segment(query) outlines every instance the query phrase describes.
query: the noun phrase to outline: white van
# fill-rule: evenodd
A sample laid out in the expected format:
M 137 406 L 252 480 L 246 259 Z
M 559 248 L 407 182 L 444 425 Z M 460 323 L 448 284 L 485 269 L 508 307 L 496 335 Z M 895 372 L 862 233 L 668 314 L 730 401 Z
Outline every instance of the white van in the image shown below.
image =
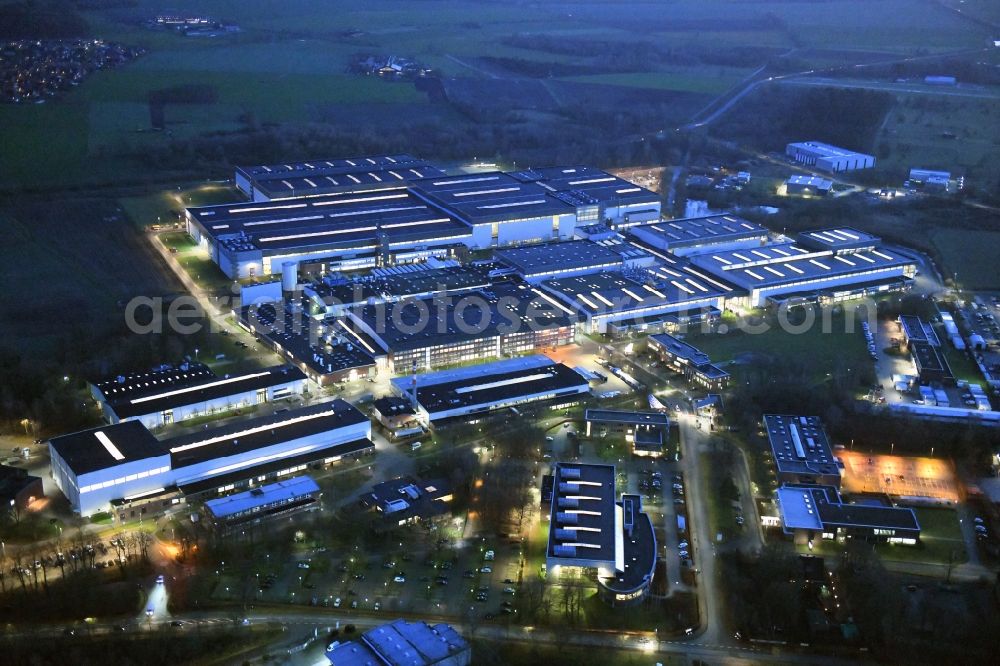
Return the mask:
M 415 451 L 419 450 L 422 446 L 422 442 L 418 441 L 411 443 L 411 451 Z

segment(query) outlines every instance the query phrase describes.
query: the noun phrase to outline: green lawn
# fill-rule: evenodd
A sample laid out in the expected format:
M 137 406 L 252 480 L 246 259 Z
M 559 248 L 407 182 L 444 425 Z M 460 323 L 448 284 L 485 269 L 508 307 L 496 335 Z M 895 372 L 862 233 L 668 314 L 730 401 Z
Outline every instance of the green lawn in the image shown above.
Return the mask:
M 852 332 L 845 332 L 844 317 L 836 316 L 830 320 L 830 324 L 825 331 L 818 316 L 815 325 L 802 333 L 786 332 L 775 325 L 763 333 L 751 333 L 738 330 L 723 334 L 689 334 L 685 340 L 703 351 L 717 364 L 734 360 L 749 352 L 763 354 L 773 357 L 782 356 L 793 361 L 808 362 L 817 381 L 822 381 L 830 371 L 840 363 L 846 363 L 851 367 L 860 367 L 869 362 L 865 340 L 860 331 L 860 325 L 856 323 Z

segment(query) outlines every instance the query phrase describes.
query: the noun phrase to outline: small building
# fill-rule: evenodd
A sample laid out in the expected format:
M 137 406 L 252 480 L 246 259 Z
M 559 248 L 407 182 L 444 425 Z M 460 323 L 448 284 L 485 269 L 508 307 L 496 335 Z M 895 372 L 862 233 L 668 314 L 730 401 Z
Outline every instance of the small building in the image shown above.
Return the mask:
M 449 515 L 453 494 L 449 485 L 444 479 L 436 479 L 424 482 L 410 476 L 404 476 L 376 484 L 369 493 L 362 496 L 360 502 L 363 507 L 374 510 L 379 515 L 379 520 L 374 526 L 378 532 L 413 523 L 428 522 Z
M 763 419 L 777 473 L 778 482 L 785 484 L 807 484 L 824 485 L 839 488 L 841 483 L 840 465 L 834 456 L 820 418 L 813 416 L 765 415 Z
M 924 384 L 938 383 L 950 385 L 954 384 L 955 379 L 949 363 L 940 346 L 923 341 L 912 341 L 909 345 L 909 350 L 916 369 L 919 381 Z
M 414 407 L 408 400 L 398 396 L 389 395 L 381 397 L 373 401 L 372 411 L 376 421 L 391 431 L 405 430 L 418 426 L 419 422 Z
M 785 186 L 786 194 L 790 195 L 805 196 L 825 196 L 831 191 L 834 181 L 815 176 L 792 175 L 785 182 Z
M 947 191 L 950 185 L 951 177 L 951 173 L 946 171 L 939 171 L 915 168 L 911 168 L 909 174 L 909 183 L 912 185 L 928 191 Z
M 4 465 L 0 465 L 0 511 L 14 510 L 19 514 L 27 510 L 28 506 L 35 500 L 45 497 L 41 478 L 28 474 L 26 470 L 16 467 Z
M 638 456 L 658 457 L 664 455 L 664 449 L 669 438 L 670 418 L 666 413 L 655 411 L 636 411 L 601 409 L 586 409 L 585 416 L 587 437 L 594 437 L 594 427 L 604 436 L 611 433 L 623 438 L 632 445 L 633 453 Z
M 466 666 L 472 663 L 472 650 L 470 644 L 449 625 L 440 623 L 433 626 L 423 621 L 412 622 L 399 619 L 364 632 L 358 640 L 332 644 L 325 654 L 326 658 L 332 666 L 374 666 L 383 664 L 397 666 Z
M 905 545 L 914 545 L 919 541 L 921 529 L 913 509 L 873 504 L 854 504 L 844 502 L 837 488 L 824 485 L 784 485 L 777 490 L 778 501 L 783 531 L 800 544 L 810 543 L 816 538 L 841 541 L 851 538 Z
M 786 155 L 795 161 L 827 172 L 840 172 L 871 168 L 875 167 L 875 157 L 871 155 L 853 151 L 817 141 L 808 141 L 789 143 L 786 147 Z
M 267 521 L 321 508 L 318 502 L 321 493 L 319 487 L 314 480 L 307 476 L 300 476 L 283 480 L 224 497 L 206 501 L 204 507 L 207 521 L 220 534 L 230 533 L 256 525 Z
M 693 346 L 667 333 L 650 336 L 647 340 L 649 351 L 654 354 L 672 370 L 682 374 L 690 381 L 708 391 L 717 392 L 725 388 L 730 383 L 731 377 L 728 372 L 713 364 L 708 356 Z

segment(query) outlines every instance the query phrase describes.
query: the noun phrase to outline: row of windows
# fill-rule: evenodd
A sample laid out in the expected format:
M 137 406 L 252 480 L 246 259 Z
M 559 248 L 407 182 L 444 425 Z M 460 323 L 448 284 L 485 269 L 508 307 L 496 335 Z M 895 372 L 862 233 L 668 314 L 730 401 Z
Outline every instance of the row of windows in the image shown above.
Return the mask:
M 129 475 L 100 483 L 91 484 L 80 488 L 79 491 L 81 494 L 90 492 L 101 489 L 108 488 L 130 482 L 168 472 L 170 469 L 169 465 L 164 467 L 158 468 Z

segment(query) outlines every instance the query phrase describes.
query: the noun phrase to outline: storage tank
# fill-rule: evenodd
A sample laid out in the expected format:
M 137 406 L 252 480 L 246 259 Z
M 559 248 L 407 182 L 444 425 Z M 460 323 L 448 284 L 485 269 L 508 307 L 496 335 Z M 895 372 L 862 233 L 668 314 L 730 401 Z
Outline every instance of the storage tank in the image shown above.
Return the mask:
M 294 292 L 297 286 L 298 274 L 298 263 L 296 262 L 289 261 L 282 264 L 282 290 L 285 292 Z

